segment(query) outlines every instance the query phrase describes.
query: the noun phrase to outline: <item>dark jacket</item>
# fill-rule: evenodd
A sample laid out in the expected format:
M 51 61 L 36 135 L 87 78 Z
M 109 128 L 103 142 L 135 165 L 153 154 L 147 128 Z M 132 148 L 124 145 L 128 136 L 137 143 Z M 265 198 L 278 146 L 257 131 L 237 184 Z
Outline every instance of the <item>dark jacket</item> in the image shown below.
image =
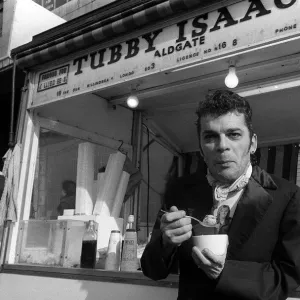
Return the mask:
M 152 237 L 145 250 L 141 259 L 142 270 L 145 275 L 155 280 L 163 279 L 167 277 L 174 262 L 179 261 L 179 288 L 178 299 L 182 300 L 199 299 L 249 299 L 279 300 L 287 298 L 288 293 L 296 289 L 300 282 L 300 192 L 297 186 L 283 179 L 271 176 L 258 167 L 254 167 L 250 180 L 238 204 L 228 232 L 229 244 L 225 265 L 220 277 L 216 280 L 209 279 L 203 271 L 196 266 L 191 256 L 192 243 L 190 239 L 174 250 L 174 254 L 170 262 L 163 260 L 163 250 L 161 242 L 160 221 L 161 213 L 159 213 L 152 233 Z M 166 209 L 174 205 L 191 213 L 202 220 L 206 214 L 210 214 L 213 202 L 212 197 L 212 190 L 204 176 L 194 174 L 177 180 L 166 193 L 165 198 Z
M 75 204 L 76 200 L 75 195 L 67 195 L 62 198 L 61 197 L 60 203 L 57 208 L 57 211 L 59 215 L 63 215 L 65 209 L 75 209 Z

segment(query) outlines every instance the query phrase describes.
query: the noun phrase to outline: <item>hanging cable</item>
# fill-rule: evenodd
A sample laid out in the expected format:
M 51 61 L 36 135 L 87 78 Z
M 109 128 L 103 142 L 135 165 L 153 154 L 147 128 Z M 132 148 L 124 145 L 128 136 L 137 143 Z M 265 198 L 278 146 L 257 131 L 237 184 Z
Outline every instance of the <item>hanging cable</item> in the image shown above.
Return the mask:
M 15 101 L 15 89 L 16 73 L 17 57 L 14 57 L 13 62 L 12 82 L 11 106 L 10 119 L 10 125 L 9 138 L 9 142 L 8 146 L 11 148 L 13 148 L 15 143 L 14 136 L 14 119 Z
M 147 183 L 147 202 L 146 219 L 147 235 L 147 239 L 149 236 L 149 213 L 150 195 L 150 157 L 149 148 L 151 147 L 147 147 Z M 148 127 L 146 127 L 147 129 L 147 143 L 149 146 L 150 140 L 150 133 Z

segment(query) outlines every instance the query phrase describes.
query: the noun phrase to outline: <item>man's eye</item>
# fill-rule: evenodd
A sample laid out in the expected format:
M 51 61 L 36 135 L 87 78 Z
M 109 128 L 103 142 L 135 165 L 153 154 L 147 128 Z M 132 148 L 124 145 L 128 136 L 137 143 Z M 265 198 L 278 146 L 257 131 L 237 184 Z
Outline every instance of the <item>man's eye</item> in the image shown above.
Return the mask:
M 242 135 L 240 133 L 234 132 L 232 133 L 230 133 L 229 136 L 233 138 L 238 138 Z
M 216 136 L 212 134 L 207 134 L 209 135 L 205 135 L 204 138 L 206 140 L 210 140 L 216 137 Z

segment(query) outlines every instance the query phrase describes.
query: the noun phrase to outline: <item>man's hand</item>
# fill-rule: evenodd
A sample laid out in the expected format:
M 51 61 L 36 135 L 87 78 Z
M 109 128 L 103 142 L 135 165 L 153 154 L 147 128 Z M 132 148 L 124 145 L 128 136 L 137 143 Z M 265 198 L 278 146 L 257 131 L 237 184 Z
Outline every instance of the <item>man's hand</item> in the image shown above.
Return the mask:
M 191 237 L 192 233 L 192 227 L 190 218 L 185 218 L 186 214 L 185 211 L 181 210 L 179 211 L 176 206 L 172 206 L 169 213 L 164 214 L 161 219 L 161 224 L 160 228 L 162 232 L 163 243 L 164 245 L 169 244 L 180 246 L 179 245 L 183 242 L 187 240 Z
M 216 255 L 208 249 L 205 249 L 201 252 L 197 247 L 193 247 L 192 251 L 192 255 L 193 259 L 197 266 L 203 270 L 209 278 L 213 279 L 217 279 L 220 275 L 224 267 L 227 251 L 222 255 Z

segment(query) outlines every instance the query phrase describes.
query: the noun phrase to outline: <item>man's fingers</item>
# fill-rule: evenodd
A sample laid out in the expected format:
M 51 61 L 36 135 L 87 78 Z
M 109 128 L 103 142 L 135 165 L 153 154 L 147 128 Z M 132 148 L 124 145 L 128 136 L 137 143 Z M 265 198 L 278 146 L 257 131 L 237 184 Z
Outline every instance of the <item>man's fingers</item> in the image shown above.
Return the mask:
M 196 261 L 195 261 L 198 266 L 202 264 L 207 266 L 211 266 L 211 262 L 204 256 L 198 248 L 194 246 L 192 249 L 192 256 L 193 254 L 195 258 L 194 261 L 196 258 Z
M 190 238 L 192 234 L 191 232 L 192 231 L 188 232 L 182 235 L 177 236 L 171 235 L 173 236 L 167 236 L 165 233 L 163 236 L 165 240 L 173 244 L 178 245 L 179 245 Z
M 183 235 L 187 233 L 191 232 L 192 228 L 192 226 L 191 224 L 187 224 L 187 225 L 182 226 L 178 228 L 172 229 L 167 228 L 165 229 L 165 233 L 169 238 Z
M 196 265 L 204 271 L 209 278 L 213 279 L 217 279 L 220 275 L 223 269 L 226 254 L 219 256 L 216 255 L 207 249 L 200 251 L 197 247 L 193 247 L 192 250 L 192 257 L 195 262 Z
M 178 212 L 178 210 L 174 212 L 169 212 L 164 214 L 161 219 L 162 222 L 166 222 L 169 223 L 183 218 L 187 215 L 186 214 L 184 210 L 179 210 Z
M 191 237 L 192 233 L 190 230 L 189 232 L 187 232 L 184 234 L 177 236 L 173 236 L 172 240 L 176 243 L 179 244 L 180 244 L 187 240 Z
M 170 242 L 174 244 L 180 244 L 190 238 L 192 234 L 192 227 L 190 218 L 185 218 L 186 214 L 184 210 L 178 210 L 176 206 L 172 206 L 169 211 L 169 212 L 164 214 L 161 218 L 161 224 L 160 228 L 163 233 L 163 237 L 165 241 Z
M 224 262 L 224 255 L 216 255 L 211 251 L 208 249 L 204 249 L 201 254 L 206 258 L 212 262 L 213 263 L 219 266 L 223 266 Z
M 176 220 L 172 222 L 165 222 L 162 224 L 163 226 L 166 230 L 169 229 L 175 229 L 183 227 L 187 225 L 191 225 L 191 220 L 188 218 L 183 218 Z
M 178 211 L 178 208 L 176 206 L 172 206 L 170 209 L 170 212 L 174 212 Z

